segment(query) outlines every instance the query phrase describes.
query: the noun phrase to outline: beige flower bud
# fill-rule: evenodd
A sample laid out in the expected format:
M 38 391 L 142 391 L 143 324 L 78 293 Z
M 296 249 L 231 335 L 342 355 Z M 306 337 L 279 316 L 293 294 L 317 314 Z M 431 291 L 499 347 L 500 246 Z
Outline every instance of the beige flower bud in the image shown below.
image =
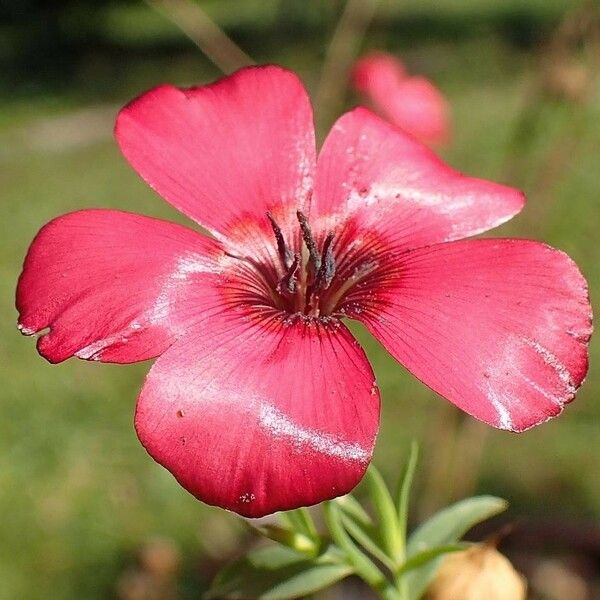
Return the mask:
M 427 600 L 525 600 L 527 593 L 527 585 L 525 580 L 514 568 L 508 559 L 496 550 L 493 543 L 483 543 L 475 545 L 464 551 L 447 554 L 444 558 L 436 576 L 428 591 Z

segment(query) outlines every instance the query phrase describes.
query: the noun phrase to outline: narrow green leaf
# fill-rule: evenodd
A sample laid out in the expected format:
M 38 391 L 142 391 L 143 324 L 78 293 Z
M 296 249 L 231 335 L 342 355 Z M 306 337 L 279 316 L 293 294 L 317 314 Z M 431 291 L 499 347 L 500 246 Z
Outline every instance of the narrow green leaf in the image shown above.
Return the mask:
M 320 541 L 320 539 L 313 520 L 309 512 L 306 508 L 297 509 L 278 513 L 279 518 L 292 529 L 307 536 L 315 542 Z
M 445 544 L 453 543 L 461 539 L 464 534 L 475 525 L 507 509 L 507 502 L 501 498 L 490 496 L 477 496 L 459 501 L 443 509 L 435 514 L 419 527 L 415 531 L 410 537 L 408 542 L 407 553 L 409 557 L 433 547 Z
M 485 520 L 505 510 L 507 506 L 506 500 L 490 496 L 480 496 L 463 500 L 443 509 L 434 515 L 417 529 L 409 539 L 407 553 L 409 560 L 415 556 L 441 546 L 457 543 L 467 531 L 476 524 Z M 402 579 L 408 591 L 408 600 L 417 600 L 422 597 L 438 568 L 442 558 L 438 556 L 419 567 L 408 572 Z
M 367 513 L 361 505 L 352 494 L 346 494 L 346 495 L 336 498 L 335 501 L 342 509 L 347 514 L 357 522 L 364 526 L 371 526 L 373 523 L 371 516 Z
M 308 536 L 315 541 L 320 541 L 320 537 L 319 535 L 314 521 L 309 510 L 306 508 L 298 508 L 295 512 L 299 513 L 300 519 L 302 520 L 305 531 Z
M 415 555 L 404 563 L 397 572 L 398 575 L 402 575 L 423 566 L 429 562 L 442 555 L 448 553 L 466 550 L 471 545 L 466 543 L 455 543 L 457 544 L 452 544 L 440 546 L 430 549 Z
M 400 537 L 400 532 L 398 518 L 393 500 L 381 475 L 372 463 L 368 469 L 364 479 L 379 519 L 379 527 L 378 525 L 379 536 L 384 547 L 385 552 L 395 561 L 400 561 L 404 552 L 404 542 Z
M 252 551 L 242 558 L 226 566 L 216 577 L 211 588 L 204 596 L 205 600 L 224 598 L 232 600 L 289 600 L 305 596 L 327 587 L 348 576 L 353 572 L 350 566 L 341 562 L 333 549 L 314 559 L 310 559 L 303 555 L 281 546 L 271 546 Z
M 410 494 L 418 460 L 419 448 L 417 443 L 414 439 L 411 443 L 409 456 L 403 478 L 399 489 L 398 500 L 398 515 L 400 536 L 402 540 L 406 540 L 409 506 Z
M 322 504 L 326 523 L 330 531 L 333 540 L 346 556 L 349 562 L 354 568 L 355 573 L 371 586 L 374 589 L 380 590 L 386 587 L 388 582 L 385 576 L 379 569 L 356 545 L 343 526 L 341 512 L 335 501 L 327 501 Z
M 352 538 L 374 557 L 392 571 L 394 570 L 395 566 L 393 562 L 379 546 L 376 539 L 376 531 L 371 527 L 365 526 L 355 521 L 347 514 L 342 512 L 342 523 Z
M 277 515 L 284 526 L 295 531 L 305 533 L 304 525 L 304 521 L 300 515 L 294 510 L 282 512 L 277 513 Z

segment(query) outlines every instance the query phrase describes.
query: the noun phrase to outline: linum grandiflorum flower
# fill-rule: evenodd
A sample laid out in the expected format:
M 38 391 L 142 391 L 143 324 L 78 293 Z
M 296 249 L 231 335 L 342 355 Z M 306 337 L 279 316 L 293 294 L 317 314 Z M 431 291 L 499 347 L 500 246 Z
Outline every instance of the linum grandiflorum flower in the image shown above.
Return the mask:
M 446 143 L 450 136 L 450 111 L 446 99 L 432 82 L 421 76 L 409 76 L 402 62 L 394 56 L 381 52 L 374 52 L 360 59 L 353 68 L 352 79 L 354 88 L 366 97 L 375 110 L 392 123 L 402 128 L 416 137 L 424 143 L 436 145 Z
M 361 321 L 403 365 L 431 388 L 473 416 L 499 428 L 520 432 L 561 412 L 584 378 L 591 325 L 586 283 L 568 256 L 538 242 L 509 239 L 460 240 L 502 223 L 521 210 L 524 198 L 518 190 L 457 174 L 412 137 L 360 107 L 344 115 L 335 123 L 317 159 L 310 102 L 296 75 L 275 66 L 246 68 L 213 84 L 189 89 L 161 85 L 128 104 L 118 115 L 115 136 L 128 162 L 159 194 L 214 236 L 161 220 L 113 210 L 84 210 L 59 217 L 43 227 L 31 245 L 18 286 L 19 329 L 28 335 L 50 328 L 38 338 L 38 351 L 52 363 L 72 357 L 124 364 L 156 357 L 139 398 L 135 418 L 137 433 L 146 450 L 199 499 L 251 517 L 318 502 L 350 491 L 361 478 L 371 458 L 379 420 L 380 396 L 367 358 L 343 322 L 345 317 Z

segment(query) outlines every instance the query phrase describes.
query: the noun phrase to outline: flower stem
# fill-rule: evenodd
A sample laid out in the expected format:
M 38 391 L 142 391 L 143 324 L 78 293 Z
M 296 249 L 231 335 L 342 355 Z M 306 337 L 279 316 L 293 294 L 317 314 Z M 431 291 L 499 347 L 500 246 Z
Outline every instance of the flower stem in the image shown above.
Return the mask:
M 254 64 L 253 60 L 238 46 L 225 33 L 204 11 L 198 4 L 189 0 L 145 0 L 146 3 L 172 21 L 188 38 L 192 40 L 207 57 L 221 70 L 226 74 L 230 73 L 242 67 Z
M 349 73 L 362 39 L 375 13 L 379 0 L 348 0 L 338 23 L 327 51 L 321 73 L 316 102 L 321 125 L 328 126 L 343 102 Z

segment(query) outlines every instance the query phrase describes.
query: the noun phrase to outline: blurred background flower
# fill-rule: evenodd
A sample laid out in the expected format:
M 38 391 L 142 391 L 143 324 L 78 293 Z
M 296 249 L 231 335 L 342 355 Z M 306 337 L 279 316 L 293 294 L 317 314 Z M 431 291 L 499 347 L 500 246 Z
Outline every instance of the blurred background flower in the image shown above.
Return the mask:
M 223 561 L 244 550 L 251 538 L 239 522 L 224 512 L 201 505 L 182 489 L 140 448 L 131 425 L 134 402 L 147 365 L 120 367 L 73 361 L 57 366 L 46 365 L 15 329 L 14 286 L 27 246 L 40 226 L 58 214 L 85 207 L 129 208 L 143 214 L 187 222 L 147 189 L 121 158 L 111 135 L 116 111 L 130 98 L 162 81 L 184 86 L 212 81 L 222 73 L 164 13 L 165 6 L 181 6 L 181 0 L 155 2 L 163 12 L 137 1 L 30 1 L 1 4 L 0 19 L 0 181 L 3 233 L 0 249 L 0 371 L 2 379 L 0 449 L 0 598 L 100 599 L 123 593 L 125 573 L 148 571 L 141 557 L 145 546 L 157 537 L 170 540 L 179 555 L 166 593 L 196 598 Z M 599 202 L 600 169 L 600 20 L 595 3 L 566 0 L 460 0 L 380 1 L 370 14 L 348 11 L 339 0 L 204 0 L 195 4 L 257 62 L 278 62 L 299 72 L 319 104 L 316 117 L 322 136 L 342 109 L 356 104 L 347 89 L 351 66 L 358 56 L 380 49 L 401 57 L 409 72 L 429 78 L 443 91 L 452 109 L 453 140 L 442 156 L 456 169 L 525 189 L 529 200 L 522 214 L 493 234 L 541 239 L 570 253 L 588 278 L 593 300 L 600 292 Z M 501 549 L 529 579 L 533 598 L 573 600 L 561 590 L 577 589 L 578 599 L 598 597 L 600 542 L 600 417 L 600 361 L 598 340 L 592 340 L 591 372 L 575 403 L 559 419 L 520 436 L 491 431 L 447 406 L 404 371 L 359 328 L 355 330 L 371 356 L 384 401 L 382 425 L 374 460 L 391 482 L 397 479 L 399 457 L 412 435 L 422 440 L 424 461 L 416 488 L 421 517 L 454 498 L 477 491 L 497 494 L 512 501 L 506 518 L 518 524 Z M 329 598 L 366 597 L 350 582 Z M 319 76 L 325 58 L 332 66 L 324 80 Z M 242 59 L 226 51 L 225 67 Z M 337 31 L 337 50 L 332 54 L 330 40 Z M 489 531 L 473 531 L 473 539 L 482 539 Z
M 354 66 L 352 74 L 352 82 L 354 87 L 378 113 L 392 123 L 409 132 L 426 144 L 438 145 L 448 142 L 450 134 L 450 108 L 445 98 L 432 82 L 421 76 L 409 76 L 402 62 L 391 54 L 379 52 L 373 52 L 361 58 Z

